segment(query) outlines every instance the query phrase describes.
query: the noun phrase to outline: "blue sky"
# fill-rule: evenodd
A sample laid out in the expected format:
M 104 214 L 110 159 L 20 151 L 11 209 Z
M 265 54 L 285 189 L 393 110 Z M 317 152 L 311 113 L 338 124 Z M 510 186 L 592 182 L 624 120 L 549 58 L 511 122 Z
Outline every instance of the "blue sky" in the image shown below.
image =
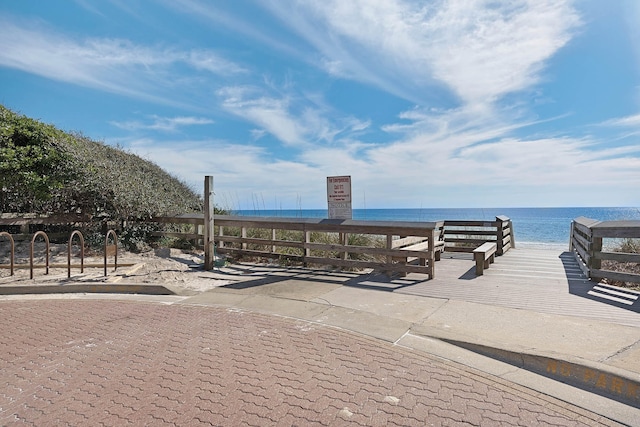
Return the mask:
M 283 1 L 134 0 L 0 1 L 0 102 L 12 110 L 142 155 L 201 191 L 204 175 L 214 175 L 217 205 L 231 209 L 309 209 L 326 207 L 326 176 L 352 175 L 353 208 L 450 207 L 640 206 L 640 2 L 633 0 L 606 2 L 599 0 L 453 0 L 447 1 L 363 0 Z

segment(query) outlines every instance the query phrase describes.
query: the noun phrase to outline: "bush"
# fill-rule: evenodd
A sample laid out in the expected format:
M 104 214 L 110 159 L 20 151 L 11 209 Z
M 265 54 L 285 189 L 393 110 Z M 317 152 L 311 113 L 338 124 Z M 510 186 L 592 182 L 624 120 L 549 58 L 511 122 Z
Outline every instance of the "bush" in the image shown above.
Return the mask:
M 2 212 L 27 212 L 44 209 L 50 201 L 60 193 L 66 182 L 72 181 L 78 177 L 73 164 L 73 159 L 65 150 L 60 149 L 67 136 L 53 127 L 13 113 L 0 105 L 0 207 Z
M 203 202 L 199 195 L 182 182 L 169 174 L 153 163 L 138 156 L 90 139 L 78 133 L 72 134 L 63 132 L 50 125 L 19 115 L 0 105 L 0 211 L 20 213 L 76 213 L 87 214 L 100 221 L 108 220 L 118 222 L 129 220 L 142 220 L 150 217 L 202 211 Z

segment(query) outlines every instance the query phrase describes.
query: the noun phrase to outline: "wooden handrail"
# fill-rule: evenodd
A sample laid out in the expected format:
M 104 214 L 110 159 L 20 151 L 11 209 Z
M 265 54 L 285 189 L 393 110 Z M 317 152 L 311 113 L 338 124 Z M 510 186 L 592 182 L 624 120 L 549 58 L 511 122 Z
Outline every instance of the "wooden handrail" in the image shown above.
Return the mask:
M 591 279 L 598 280 L 605 278 L 616 281 L 624 281 L 640 283 L 640 274 L 622 273 L 602 269 L 602 260 L 608 260 L 618 262 L 625 262 L 640 263 L 640 254 L 613 252 L 604 250 L 603 239 L 609 238 L 614 239 L 627 238 L 640 239 L 640 221 L 636 220 L 628 221 L 600 221 L 583 217 L 579 217 L 573 220 L 571 225 L 570 250 L 574 255 L 585 275 Z
M 457 246 L 468 253 L 487 241 L 497 242 L 499 256 L 514 246 L 512 221 L 507 217 L 497 217 L 495 221 L 440 221 L 426 222 L 339 220 L 311 218 L 261 217 L 249 216 L 215 215 L 214 220 L 217 231 L 216 239 L 218 253 L 222 253 L 268 257 L 285 257 L 297 259 L 305 263 L 315 263 L 355 267 L 382 268 L 386 271 L 414 271 L 425 272 L 434 278 L 434 263 L 437 258 L 434 249 L 447 241 L 447 235 L 460 237 L 450 237 L 449 243 L 463 242 L 472 244 L 469 248 Z M 347 244 L 347 235 L 362 234 L 385 236 L 381 241 L 386 241 L 386 249 L 360 246 L 351 246 Z M 180 224 L 203 225 L 203 214 L 185 214 L 176 216 L 152 218 L 150 222 Z M 337 243 L 321 243 L 311 241 L 311 233 L 334 233 L 341 237 Z M 399 247 L 398 239 L 405 241 L 426 242 L 426 251 L 407 251 Z M 348 259 L 348 253 L 369 255 L 382 258 L 386 257 L 386 263 Z M 300 232 L 300 240 L 293 241 L 276 239 L 275 230 L 294 232 Z M 424 266 L 403 265 L 396 260 L 415 256 Z M 339 258 L 311 256 L 311 251 L 330 252 L 339 253 L 340 262 L 336 262 Z M 265 230 L 265 237 L 248 236 L 246 231 L 254 229 Z M 192 238 L 202 236 L 192 233 L 184 233 L 183 238 Z M 239 229 L 239 235 L 232 235 L 228 232 L 230 228 Z M 288 253 L 277 252 L 277 248 L 288 248 Z M 166 235 L 180 236 L 180 233 L 171 232 Z M 161 231 L 154 235 L 164 235 Z
M 274 258 L 284 257 L 296 259 L 306 264 L 318 264 L 340 266 L 355 268 L 381 268 L 385 271 L 394 272 L 419 272 L 434 277 L 435 250 L 436 241 L 440 239 L 440 231 L 444 225 L 444 221 L 426 222 L 342 220 L 310 218 L 260 217 L 223 215 L 214 215 L 214 223 L 218 231 L 215 237 L 218 253 L 256 256 Z M 349 245 L 349 236 L 361 234 L 383 236 L 382 240 L 411 236 L 427 242 L 425 251 L 403 251 L 399 249 Z M 200 225 L 204 222 L 203 215 L 189 214 L 181 216 L 153 218 L 152 222 Z M 334 234 L 338 237 L 335 244 L 313 240 L 318 233 L 323 234 Z M 287 239 L 276 239 L 276 231 L 300 233 L 294 242 L 291 236 Z M 396 261 L 398 256 L 405 260 L 407 254 L 418 259 L 418 265 L 409 265 Z M 357 254 L 379 259 L 388 258 L 388 262 L 348 258 L 350 254 Z M 264 237 L 249 234 L 247 230 L 264 230 Z M 230 235 L 229 229 L 239 229 L 239 235 Z M 327 253 L 336 253 L 336 257 L 328 256 Z M 315 256 L 318 252 L 326 254 L 323 256 Z

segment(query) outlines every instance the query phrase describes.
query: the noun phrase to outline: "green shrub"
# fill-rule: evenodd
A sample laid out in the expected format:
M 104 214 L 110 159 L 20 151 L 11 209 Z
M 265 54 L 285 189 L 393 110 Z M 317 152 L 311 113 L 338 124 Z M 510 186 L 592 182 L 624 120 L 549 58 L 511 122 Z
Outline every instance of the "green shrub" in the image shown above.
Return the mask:
M 79 213 L 88 214 L 98 221 L 144 220 L 153 216 L 170 215 L 202 211 L 203 203 L 199 195 L 182 182 L 169 174 L 153 163 L 136 155 L 90 139 L 78 133 L 72 134 L 63 132 L 50 125 L 17 114 L 0 105 L 0 211 L 22 213 L 32 212 L 40 214 L 53 213 Z
M 0 207 L 2 212 L 27 212 L 42 209 L 60 193 L 66 183 L 79 177 L 73 165 L 73 159 L 68 153 L 61 149 L 61 145 L 65 143 L 66 135 L 50 125 L 45 125 L 27 117 L 16 115 L 0 105 Z

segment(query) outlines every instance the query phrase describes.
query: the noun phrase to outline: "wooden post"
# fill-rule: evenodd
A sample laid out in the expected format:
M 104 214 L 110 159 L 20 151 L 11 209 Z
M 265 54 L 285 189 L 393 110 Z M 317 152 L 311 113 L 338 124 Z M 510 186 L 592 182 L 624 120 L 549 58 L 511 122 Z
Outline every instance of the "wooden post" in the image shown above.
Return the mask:
M 505 223 L 504 217 L 498 216 L 496 218 L 497 229 L 496 232 L 497 232 L 496 236 L 497 248 L 497 255 L 499 256 L 503 255 L 504 239 L 504 221 Z
M 311 242 L 311 232 L 304 229 L 303 234 L 303 266 L 305 267 L 309 266 L 307 264 L 306 258 L 311 256 L 310 255 L 310 249 L 309 245 Z
M 393 271 L 391 270 L 391 266 L 393 262 L 393 257 L 389 253 L 386 257 L 386 263 L 389 268 L 389 270 L 384 271 L 383 274 L 385 274 L 390 277 L 393 275 Z M 390 251 L 393 247 L 393 235 L 387 233 L 386 238 L 386 249 Z
M 197 235 L 202 235 L 203 233 L 203 226 L 199 224 L 194 224 L 193 227 L 193 233 Z M 200 244 L 201 239 L 197 236 L 193 241 L 193 245 L 197 248 Z
M 435 244 L 438 238 L 439 230 L 433 229 L 428 237 L 428 253 L 427 257 L 428 267 L 428 274 L 432 280 L 435 276 Z
M 248 246 L 245 240 L 247 237 L 247 228 L 243 226 L 242 228 L 241 226 L 241 236 L 242 240 L 241 247 L 242 251 L 247 250 Z
M 271 240 L 274 241 L 276 240 L 276 229 L 271 229 Z M 271 248 L 271 251 L 275 256 L 277 248 L 274 244 Z
M 496 238 L 497 246 L 497 250 L 496 255 L 500 256 L 505 254 L 504 253 L 511 248 L 515 248 L 515 242 L 513 226 L 511 219 L 505 216 L 496 216 L 497 231 Z M 505 222 L 508 229 L 509 242 L 508 247 L 505 243 L 506 236 L 504 231 L 505 227 Z
M 205 176 L 204 185 L 204 250 L 205 254 L 204 267 L 205 270 L 212 270 L 214 267 L 215 248 L 214 243 L 214 209 L 213 186 L 213 176 Z
M 340 244 L 344 247 L 346 247 L 348 243 L 348 233 L 339 233 L 340 240 Z M 346 251 L 342 253 L 342 257 L 340 257 L 344 260 L 347 260 L 348 258 L 348 252 Z
M 596 257 L 602 252 L 603 244 L 603 237 L 592 237 L 592 249 L 590 252 L 590 258 L 589 262 L 590 266 L 590 270 L 593 269 L 601 269 L 601 259 Z M 591 230 L 592 234 L 594 232 Z
M 509 220 L 509 228 L 510 232 L 511 240 L 510 248 L 515 249 L 516 249 L 516 245 L 515 234 L 513 224 L 513 222 L 510 218 Z
M 573 240 L 574 238 L 574 231 L 575 221 L 572 221 L 571 224 L 570 233 L 569 248 L 569 252 L 573 252 L 574 248 Z

